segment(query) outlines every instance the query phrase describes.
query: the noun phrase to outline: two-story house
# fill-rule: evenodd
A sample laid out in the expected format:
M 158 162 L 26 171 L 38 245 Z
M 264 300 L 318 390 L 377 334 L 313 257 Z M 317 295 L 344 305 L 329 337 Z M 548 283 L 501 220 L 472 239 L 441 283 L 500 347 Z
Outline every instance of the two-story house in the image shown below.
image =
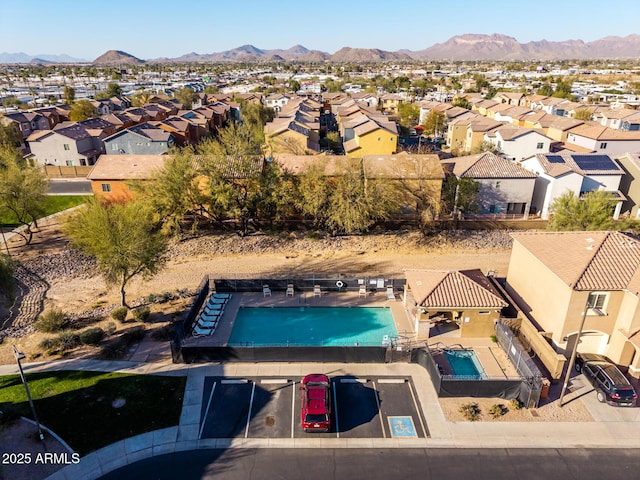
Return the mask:
M 133 155 L 143 155 L 164 154 L 174 144 L 172 134 L 148 123 L 143 123 L 120 131 L 104 139 L 105 152 L 112 155 L 126 154 Z
M 501 153 L 510 160 L 519 161 L 539 153 L 549 153 L 552 140 L 542 132 L 537 130 L 507 126 L 498 128 L 486 133 L 484 137 L 485 141 L 495 144 Z
M 60 125 L 54 130 L 43 130 L 32 133 L 27 139 L 31 154 L 31 158 L 41 165 L 72 166 L 89 166 L 94 164 L 99 155 L 103 153 L 101 140 L 99 136 L 93 136 L 86 128 L 79 124 L 73 123 L 66 126 Z

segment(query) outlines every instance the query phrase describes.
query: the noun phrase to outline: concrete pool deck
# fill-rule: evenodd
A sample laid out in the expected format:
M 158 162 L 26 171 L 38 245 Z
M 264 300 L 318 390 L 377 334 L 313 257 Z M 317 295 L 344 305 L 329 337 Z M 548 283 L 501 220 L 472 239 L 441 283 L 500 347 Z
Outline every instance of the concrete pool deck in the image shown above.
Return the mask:
M 194 337 L 186 336 L 184 343 L 191 346 L 227 345 L 239 310 L 242 307 L 296 307 L 302 306 L 317 307 L 389 307 L 399 335 L 413 338 L 413 327 L 404 308 L 399 294 L 396 294 L 396 301 L 388 300 L 385 292 L 369 293 L 365 296 L 361 296 L 356 292 L 349 291 L 343 292 L 324 292 L 319 296 L 314 296 L 313 292 L 308 291 L 302 292 L 296 291 L 293 296 L 287 296 L 285 291 L 273 291 L 270 296 L 264 296 L 262 292 L 249 292 L 233 293 L 225 308 L 218 324 L 212 335 Z

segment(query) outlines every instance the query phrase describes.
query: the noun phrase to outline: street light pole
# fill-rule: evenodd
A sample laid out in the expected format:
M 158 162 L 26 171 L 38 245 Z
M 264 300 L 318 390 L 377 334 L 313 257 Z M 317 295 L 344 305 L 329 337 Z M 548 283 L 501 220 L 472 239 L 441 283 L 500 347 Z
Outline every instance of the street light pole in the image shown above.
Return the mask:
M 22 382 L 24 386 L 34 419 L 36 423 L 40 440 L 44 442 L 44 435 L 41 428 L 36 412 L 35 408 L 25 376 L 21 364 L 21 360 L 25 358 L 25 355 L 17 349 L 15 345 L 13 347 L 14 353 L 19 369 L 20 374 Z
M 577 350 L 580 339 L 584 326 L 588 310 L 590 307 L 590 293 L 588 294 L 585 305 L 577 335 L 572 351 L 563 386 L 559 400 L 559 406 L 562 407 L 564 395 L 568 385 L 569 380 L 575 361 L 577 354 Z

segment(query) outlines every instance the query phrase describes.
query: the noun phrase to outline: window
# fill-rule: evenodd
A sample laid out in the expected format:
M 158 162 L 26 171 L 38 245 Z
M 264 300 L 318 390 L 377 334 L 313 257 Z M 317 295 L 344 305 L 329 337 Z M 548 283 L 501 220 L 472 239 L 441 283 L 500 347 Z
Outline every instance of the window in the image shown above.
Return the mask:
M 600 147 L 598 148 L 602 149 L 606 149 L 607 148 L 607 144 L 606 142 L 602 142 L 601 144 L 600 142 Z
M 500 189 L 501 185 L 501 181 L 496 181 L 495 189 L 496 187 L 496 189 Z
M 66 160 L 66 165 L 69 166 L 73 166 L 73 161 L 71 160 Z
M 103 184 L 101 185 L 102 189 L 102 192 L 111 192 L 111 185 L 109 184 Z
M 118 149 L 118 145 L 116 143 L 112 143 L 111 148 L 112 151 L 117 151 Z
M 608 294 L 603 292 L 594 292 L 589 294 L 588 302 L 590 314 L 603 314 L 606 310 L 607 302 L 608 298 Z
M 68 144 L 64 144 L 64 149 L 65 151 L 69 151 L 70 149 L 70 145 Z
M 544 147 L 544 143 L 542 142 L 538 142 L 537 145 L 537 147 L 535 148 L 539 149 L 543 149 Z

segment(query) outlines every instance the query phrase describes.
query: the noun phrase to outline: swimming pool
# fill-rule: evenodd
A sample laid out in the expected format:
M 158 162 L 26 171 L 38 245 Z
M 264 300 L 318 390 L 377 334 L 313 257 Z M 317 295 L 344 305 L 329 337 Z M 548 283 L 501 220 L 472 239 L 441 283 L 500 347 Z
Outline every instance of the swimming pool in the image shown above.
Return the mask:
M 471 379 L 486 379 L 486 375 L 482 366 L 477 358 L 476 354 L 473 350 L 467 349 L 461 349 L 457 350 L 446 350 L 445 354 L 453 372 L 456 377 L 463 377 Z
M 239 308 L 228 343 L 231 346 L 355 346 L 381 346 L 384 338 L 395 338 L 398 334 L 390 309 L 382 307 L 279 307 L 268 308 L 259 307 Z

